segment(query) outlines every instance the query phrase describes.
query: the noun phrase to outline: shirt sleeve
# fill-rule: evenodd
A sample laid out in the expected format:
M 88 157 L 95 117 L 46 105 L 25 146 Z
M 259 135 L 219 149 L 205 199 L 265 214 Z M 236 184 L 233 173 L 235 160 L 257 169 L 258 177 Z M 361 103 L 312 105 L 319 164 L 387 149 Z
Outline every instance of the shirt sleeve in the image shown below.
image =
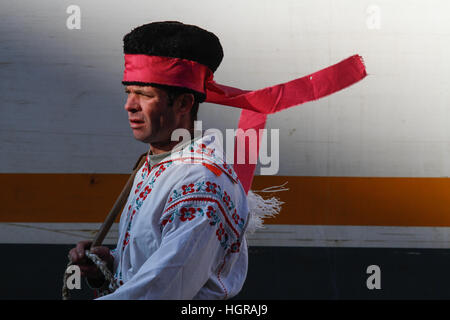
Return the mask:
M 212 274 L 217 272 L 224 260 L 227 254 L 239 248 L 241 234 L 237 229 L 237 225 L 233 220 L 233 208 L 228 194 L 217 184 L 207 185 L 203 182 L 184 185 L 181 190 L 168 200 L 160 219 L 161 241 L 160 247 L 152 254 L 133 277 L 113 293 L 105 296 L 100 299 L 192 299 L 206 283 Z

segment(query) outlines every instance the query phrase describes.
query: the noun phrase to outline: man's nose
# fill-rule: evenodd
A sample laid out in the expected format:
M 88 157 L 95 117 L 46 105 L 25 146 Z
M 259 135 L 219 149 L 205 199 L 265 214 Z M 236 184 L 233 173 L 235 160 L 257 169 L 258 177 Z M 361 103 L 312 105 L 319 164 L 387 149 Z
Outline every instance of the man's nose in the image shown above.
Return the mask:
M 130 93 L 125 104 L 124 109 L 129 112 L 131 112 L 133 113 L 141 110 L 138 97 L 136 94 Z

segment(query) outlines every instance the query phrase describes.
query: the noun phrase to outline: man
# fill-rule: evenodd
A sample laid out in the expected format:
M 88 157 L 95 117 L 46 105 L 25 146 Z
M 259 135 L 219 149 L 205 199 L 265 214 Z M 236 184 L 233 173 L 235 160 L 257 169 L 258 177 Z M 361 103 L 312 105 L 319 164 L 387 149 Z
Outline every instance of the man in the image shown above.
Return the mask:
M 192 130 L 199 103 L 204 101 L 246 109 L 241 112 L 236 140 L 243 139 L 247 130 L 264 129 L 267 114 L 274 113 L 305 102 L 321 98 L 345 88 L 361 80 L 367 75 L 362 57 L 354 55 L 334 65 L 304 77 L 264 89 L 249 91 L 218 84 L 213 80 L 213 74 L 223 58 L 223 51 L 217 36 L 198 27 L 175 22 L 157 22 L 138 27 L 124 37 L 125 67 L 123 83 L 129 96 L 125 106 L 135 138 L 151 145 L 146 162 L 137 175 L 119 224 L 120 235 L 116 249 L 111 252 L 106 247 L 92 248 L 92 252 L 100 256 L 114 272 L 121 288 L 103 298 L 118 299 L 227 299 L 237 294 L 243 286 L 247 270 L 247 249 L 245 231 L 261 224 L 260 218 L 276 214 L 280 209 L 280 203 L 275 199 L 264 200 L 250 191 L 256 163 L 227 164 L 221 147 L 213 136 L 197 137 L 179 145 L 170 138 L 176 129 Z M 72 262 L 81 266 L 81 270 L 95 287 L 103 285 L 103 279 L 96 268 L 88 265 L 83 251 L 90 246 L 88 242 L 81 242 L 70 253 Z M 256 134 L 256 148 L 248 148 L 258 153 L 260 134 Z M 255 158 L 253 154 L 248 154 L 244 148 L 246 159 Z M 237 158 L 242 150 L 237 147 Z
M 125 106 L 134 138 L 151 146 L 145 164 L 138 172 L 120 220 L 118 245 L 112 252 L 106 247 L 95 247 L 91 251 L 107 262 L 120 286 L 114 293 L 104 296 L 103 299 L 226 299 L 235 296 L 242 288 L 247 272 L 247 246 L 244 234 L 248 220 L 248 210 L 246 194 L 233 169 L 224 162 L 225 156 L 213 136 L 197 137 L 178 145 L 178 141 L 171 141 L 172 133 L 177 129 L 184 129 L 192 133 L 199 103 L 205 100 L 205 94 L 182 86 L 167 86 L 165 79 L 154 82 L 141 81 L 138 75 L 130 81 L 125 77 L 123 82 L 128 96 Z M 182 59 L 202 64 L 214 72 L 222 60 L 223 52 L 219 41 L 215 35 L 198 27 L 175 22 L 157 22 L 138 27 L 124 37 L 124 51 L 126 56 L 141 55 Z M 83 251 L 90 247 L 90 242 L 83 241 L 70 251 L 71 262 L 78 265 L 92 287 L 105 286 L 103 277 L 96 267 L 87 261 Z M 161 72 L 162 79 L 167 73 Z

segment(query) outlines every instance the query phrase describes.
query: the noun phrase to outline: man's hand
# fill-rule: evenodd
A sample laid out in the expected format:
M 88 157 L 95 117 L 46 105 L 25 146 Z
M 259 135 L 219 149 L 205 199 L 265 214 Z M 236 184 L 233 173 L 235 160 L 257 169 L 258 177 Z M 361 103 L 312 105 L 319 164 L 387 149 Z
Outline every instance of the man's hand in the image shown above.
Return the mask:
M 87 277 L 88 281 L 99 286 L 103 283 L 105 279 L 103 275 L 96 265 L 85 255 L 85 250 L 89 250 L 92 244 L 92 241 L 80 241 L 76 246 L 76 247 L 70 250 L 69 255 L 73 264 L 80 266 L 81 275 Z M 93 247 L 90 251 L 95 254 L 101 259 L 106 262 L 108 268 L 113 272 L 113 267 L 114 259 L 110 252 L 110 248 L 103 246 L 99 246 L 97 247 Z

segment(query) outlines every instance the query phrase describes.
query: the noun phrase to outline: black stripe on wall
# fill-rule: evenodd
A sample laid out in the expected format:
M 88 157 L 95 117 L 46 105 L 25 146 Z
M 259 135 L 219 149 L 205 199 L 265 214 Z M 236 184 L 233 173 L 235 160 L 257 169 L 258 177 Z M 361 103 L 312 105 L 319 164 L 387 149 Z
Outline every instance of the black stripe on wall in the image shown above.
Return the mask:
M 246 282 L 241 292 L 235 299 L 450 299 L 450 291 L 448 287 L 450 280 L 450 251 L 445 249 L 415 249 L 369 248 L 265 247 L 249 247 L 249 268 Z M 0 244 L 2 256 L 0 267 L 0 299 L 60 299 L 63 273 L 67 263 L 67 253 L 73 246 L 65 245 L 14 244 Z M 368 290 L 365 282 L 369 276 L 366 272 L 368 265 L 379 265 L 381 272 L 381 289 Z M 94 296 L 83 280 L 81 290 L 72 290 L 72 299 L 90 299 Z

